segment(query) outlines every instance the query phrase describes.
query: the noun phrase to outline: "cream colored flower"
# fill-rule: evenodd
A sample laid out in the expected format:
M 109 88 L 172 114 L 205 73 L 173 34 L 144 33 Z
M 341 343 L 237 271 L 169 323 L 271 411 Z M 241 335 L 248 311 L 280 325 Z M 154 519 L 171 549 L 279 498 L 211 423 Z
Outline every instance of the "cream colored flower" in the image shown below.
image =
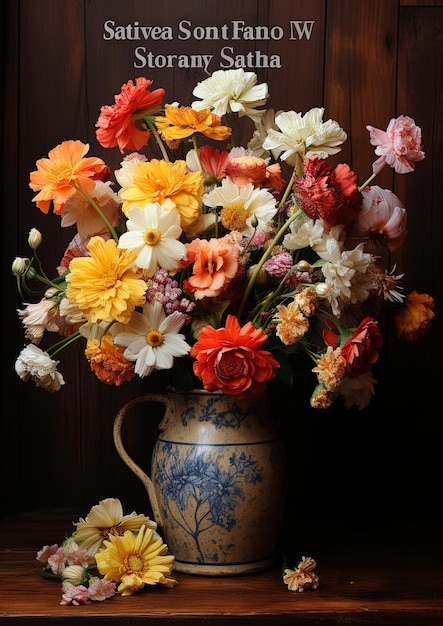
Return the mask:
M 192 93 L 202 101 L 194 101 L 191 106 L 194 110 L 210 109 L 217 115 L 221 117 L 227 113 L 238 113 L 239 117 L 247 116 L 255 121 L 259 120 L 264 111 L 257 111 L 256 108 L 265 104 L 268 97 L 268 85 L 264 83 L 257 85 L 257 75 L 253 72 L 245 72 L 243 68 L 231 70 L 217 70 L 208 78 L 197 84 Z
M 274 119 L 280 131 L 269 128 L 267 137 L 263 143 L 263 148 L 270 151 L 274 154 L 279 154 L 281 159 L 293 167 L 297 161 L 297 156 L 302 159 L 306 156 L 311 156 L 315 154 L 320 158 L 326 158 L 330 155 L 334 155 L 341 150 L 340 146 L 347 139 L 347 135 L 337 122 L 330 120 L 323 122 L 324 108 L 314 108 L 303 115 L 294 111 L 283 112 Z
M 37 387 L 41 387 L 51 393 L 59 390 L 65 382 L 62 375 L 56 371 L 59 361 L 52 360 L 47 352 L 45 352 L 33 344 L 28 344 L 20 353 L 15 364 L 15 370 L 18 376 L 24 381 L 33 380 Z
M 127 530 L 137 534 L 143 525 L 155 532 L 157 528 L 157 523 L 152 520 L 147 516 L 133 512 L 128 515 L 123 515 L 122 506 L 120 500 L 113 498 L 109 498 L 104 500 L 100 501 L 98 505 L 94 505 L 85 519 L 81 518 L 76 524 L 75 539 L 79 546 L 89 554 L 95 555 L 102 545 L 104 540 L 113 535 L 122 536 Z M 158 537 L 157 533 L 154 534 Z

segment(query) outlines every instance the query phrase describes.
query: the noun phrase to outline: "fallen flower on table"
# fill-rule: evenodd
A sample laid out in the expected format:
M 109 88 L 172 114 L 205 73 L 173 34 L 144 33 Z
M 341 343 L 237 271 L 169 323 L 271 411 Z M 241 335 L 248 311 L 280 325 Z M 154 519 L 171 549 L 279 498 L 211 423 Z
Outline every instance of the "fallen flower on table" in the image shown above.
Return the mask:
M 146 585 L 160 584 L 171 588 L 178 582 L 169 577 L 173 568 L 174 556 L 168 554 L 168 548 L 156 530 L 158 525 L 147 516 L 135 513 L 124 515 L 120 499 L 109 498 L 93 506 L 86 518 L 74 523 L 76 530 L 59 545 L 58 544 L 46 545 L 37 553 L 36 559 L 45 564 L 41 575 L 46 578 L 58 579 L 62 581 L 62 596 L 61 605 L 80 605 L 108 599 L 117 593 L 129 596 Z
M 301 561 L 296 569 L 284 568 L 283 573 L 283 582 L 287 585 L 289 590 L 302 592 L 307 588 L 317 589 L 319 585 L 319 577 L 315 574 L 314 570 L 316 566 L 316 561 L 310 557 L 302 557 Z

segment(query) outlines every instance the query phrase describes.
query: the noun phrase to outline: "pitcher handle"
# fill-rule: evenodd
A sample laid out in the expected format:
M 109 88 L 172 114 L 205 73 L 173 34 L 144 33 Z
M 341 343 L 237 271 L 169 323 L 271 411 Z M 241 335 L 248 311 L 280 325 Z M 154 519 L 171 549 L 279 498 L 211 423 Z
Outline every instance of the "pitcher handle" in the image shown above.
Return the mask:
M 113 432 L 114 444 L 119 455 L 123 461 L 141 481 L 146 489 L 153 513 L 154 519 L 160 527 L 164 526 L 164 521 L 160 509 L 152 480 L 134 461 L 127 452 L 123 444 L 121 434 L 122 425 L 124 420 L 130 411 L 138 404 L 145 402 L 157 402 L 162 403 L 165 407 L 165 414 L 167 407 L 172 408 L 172 403 L 168 395 L 157 393 L 149 393 L 137 397 L 127 402 L 119 411 L 114 422 Z

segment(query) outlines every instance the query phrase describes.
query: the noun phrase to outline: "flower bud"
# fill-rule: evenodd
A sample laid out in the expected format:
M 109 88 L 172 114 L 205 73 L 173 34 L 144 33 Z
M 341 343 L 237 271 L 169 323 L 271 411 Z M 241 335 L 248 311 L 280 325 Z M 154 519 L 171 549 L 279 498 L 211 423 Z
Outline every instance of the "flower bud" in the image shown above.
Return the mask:
M 59 290 L 58 289 L 54 287 L 51 287 L 47 289 L 44 295 L 45 299 L 50 299 L 57 295 L 59 292 Z
M 79 585 L 87 581 L 88 577 L 87 569 L 80 565 L 70 565 L 65 567 L 61 574 L 62 581 L 69 583 L 75 586 Z
M 34 250 L 38 248 L 42 241 L 42 235 L 39 230 L 35 229 L 37 228 L 32 228 L 29 233 L 28 239 L 28 243 L 30 247 Z
M 305 260 L 301 260 L 295 265 L 295 269 L 298 271 L 312 273 L 313 269 L 311 264 Z
M 255 284 L 255 285 L 260 286 L 264 286 L 268 283 L 269 275 L 266 271 L 261 268 L 256 277 Z M 247 269 L 246 276 L 248 281 L 250 280 L 257 266 L 258 265 L 253 265 Z
M 326 297 L 330 290 L 330 286 L 323 282 L 319 282 L 321 283 L 316 283 L 314 286 L 315 291 L 318 297 L 322 298 Z
M 27 271 L 30 264 L 30 258 L 16 257 L 15 258 L 12 264 L 12 271 L 14 275 L 19 276 L 24 275 Z

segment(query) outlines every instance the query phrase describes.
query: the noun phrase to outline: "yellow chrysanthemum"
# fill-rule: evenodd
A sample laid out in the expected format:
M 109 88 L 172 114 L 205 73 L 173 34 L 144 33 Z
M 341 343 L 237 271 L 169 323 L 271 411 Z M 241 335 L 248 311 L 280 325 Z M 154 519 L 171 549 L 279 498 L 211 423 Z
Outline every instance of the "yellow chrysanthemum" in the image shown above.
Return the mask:
M 179 159 L 173 163 L 155 159 L 150 161 L 138 163 L 134 171 L 133 182 L 120 193 L 123 200 L 122 210 L 126 214 L 129 208 L 134 205 L 142 207 L 149 203 L 157 203 L 168 209 L 175 209 L 180 213 L 182 229 L 186 232 L 187 228 L 196 222 L 201 214 L 202 197 L 204 192 L 203 177 L 202 172 L 193 172 L 187 173 L 186 162 Z
M 179 140 L 189 137 L 195 133 L 199 133 L 211 139 L 221 141 L 227 139 L 231 134 L 231 128 L 221 125 L 221 117 L 207 109 L 199 111 L 195 110 L 190 107 L 178 107 L 166 104 L 165 107 L 165 117 L 156 117 L 156 125 L 163 138 L 168 141 Z
M 112 536 L 121 536 L 128 531 L 135 534 L 139 532 L 142 527 L 151 528 L 155 533 L 155 537 L 157 540 L 160 536 L 155 532 L 157 528 L 157 523 L 144 515 L 133 512 L 124 516 L 121 501 L 115 498 L 107 498 L 92 507 L 85 519 L 82 518 L 76 523 L 75 540 L 78 545 L 90 555 L 95 555 L 100 548 L 103 547 L 103 541 Z
M 92 256 L 72 258 L 69 268 L 70 272 L 66 278 L 68 284 L 66 292 L 66 296 L 71 303 L 76 303 L 88 321 L 94 323 L 101 321 L 109 322 L 116 321 L 123 323 L 128 322 L 135 307 L 143 305 L 145 301 L 146 284 L 130 267 L 137 256 L 131 250 L 117 249 L 115 241 L 111 239 L 107 241 L 98 236 L 91 239 L 88 245 L 88 250 Z
M 160 584 L 171 588 L 178 582 L 174 579 L 169 577 L 173 568 L 174 556 L 167 554 L 169 547 L 150 529 L 143 526 L 136 536 L 130 531 L 125 532 L 123 536 L 110 536 L 108 541 L 104 541 L 105 548 L 101 549 L 96 555 L 97 566 L 105 581 L 111 580 L 119 584 L 118 592 L 124 595 L 130 595 L 147 585 Z

